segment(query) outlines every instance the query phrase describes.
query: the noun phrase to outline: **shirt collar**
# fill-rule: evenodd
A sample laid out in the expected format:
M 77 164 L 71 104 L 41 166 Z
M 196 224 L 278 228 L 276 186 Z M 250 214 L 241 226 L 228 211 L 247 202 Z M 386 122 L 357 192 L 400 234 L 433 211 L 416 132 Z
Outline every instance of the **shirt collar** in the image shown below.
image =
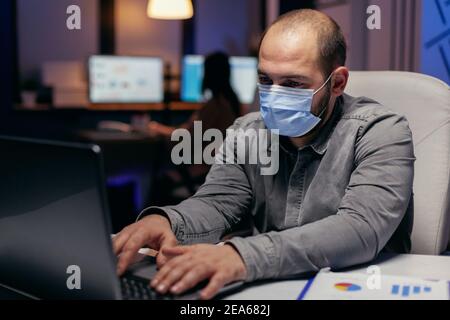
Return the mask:
M 280 136 L 280 148 L 284 150 L 285 152 L 297 155 L 297 152 L 305 149 L 309 147 L 318 155 L 322 155 L 326 152 L 332 133 L 334 130 L 342 113 L 342 107 L 343 99 L 341 95 L 336 101 L 335 107 L 331 116 L 329 120 L 321 130 L 320 134 L 310 143 L 300 148 L 293 146 L 288 137 Z

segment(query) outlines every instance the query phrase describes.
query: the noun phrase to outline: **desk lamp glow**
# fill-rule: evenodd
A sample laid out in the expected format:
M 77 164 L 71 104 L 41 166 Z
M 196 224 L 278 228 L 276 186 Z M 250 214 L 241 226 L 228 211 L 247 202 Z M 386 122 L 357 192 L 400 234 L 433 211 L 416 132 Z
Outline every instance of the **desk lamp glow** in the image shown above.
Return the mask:
M 176 20 L 179 19 L 190 19 L 193 15 L 193 6 L 191 0 L 149 0 L 147 8 L 147 13 L 148 17 L 158 19 Z

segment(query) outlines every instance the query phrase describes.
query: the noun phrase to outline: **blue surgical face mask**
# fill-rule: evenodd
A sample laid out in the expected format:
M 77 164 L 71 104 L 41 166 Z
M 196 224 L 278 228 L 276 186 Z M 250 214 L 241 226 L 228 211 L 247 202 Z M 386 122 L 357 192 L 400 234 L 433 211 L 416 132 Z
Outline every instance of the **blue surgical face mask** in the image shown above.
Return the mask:
M 260 111 L 267 128 L 271 130 L 277 129 L 281 136 L 296 137 L 304 136 L 316 127 L 321 120 L 321 116 L 327 108 L 326 105 L 317 117 L 312 113 L 311 108 L 314 95 L 322 89 L 328 82 L 331 79 L 332 73 L 321 87 L 315 91 L 311 89 L 301 89 L 285 87 L 277 85 L 266 85 L 258 84 L 260 100 Z

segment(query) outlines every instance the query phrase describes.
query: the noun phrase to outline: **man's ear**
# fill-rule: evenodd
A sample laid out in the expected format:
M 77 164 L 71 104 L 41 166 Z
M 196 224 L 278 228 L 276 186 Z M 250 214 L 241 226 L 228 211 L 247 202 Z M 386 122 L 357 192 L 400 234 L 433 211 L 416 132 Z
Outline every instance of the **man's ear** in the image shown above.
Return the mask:
M 335 69 L 333 78 L 331 94 L 337 97 L 341 96 L 344 92 L 348 80 L 349 74 L 348 68 L 344 67 L 337 67 L 339 68 Z

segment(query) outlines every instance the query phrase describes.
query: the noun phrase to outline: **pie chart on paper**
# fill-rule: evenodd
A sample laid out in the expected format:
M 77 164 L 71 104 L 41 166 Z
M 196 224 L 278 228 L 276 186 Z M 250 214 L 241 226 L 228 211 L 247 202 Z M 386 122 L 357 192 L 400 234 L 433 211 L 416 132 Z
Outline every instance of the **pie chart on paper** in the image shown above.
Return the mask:
M 338 283 L 333 286 L 338 290 L 342 291 L 351 292 L 359 291 L 362 289 L 361 286 L 355 284 L 349 283 Z

